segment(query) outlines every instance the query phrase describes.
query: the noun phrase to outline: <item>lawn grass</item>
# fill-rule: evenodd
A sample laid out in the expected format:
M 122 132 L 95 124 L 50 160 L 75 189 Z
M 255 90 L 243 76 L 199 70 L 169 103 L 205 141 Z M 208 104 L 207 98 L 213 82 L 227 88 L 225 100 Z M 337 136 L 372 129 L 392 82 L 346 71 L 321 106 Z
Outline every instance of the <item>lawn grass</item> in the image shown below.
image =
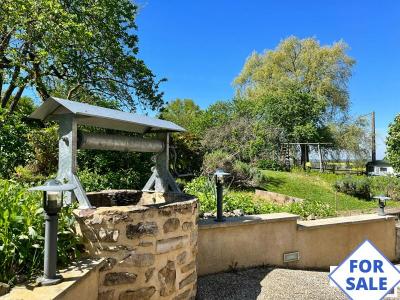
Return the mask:
M 335 192 L 333 185 L 335 181 L 345 176 L 330 173 L 308 172 L 297 171 L 291 172 L 284 172 L 265 170 L 268 180 L 268 182 L 265 187 L 269 191 L 280 193 L 300 198 L 312 200 L 317 200 L 329 204 L 338 211 L 346 211 L 357 210 L 361 212 L 371 212 L 377 208 L 377 203 L 373 200 L 368 201 L 341 193 Z M 392 207 L 400 207 L 400 201 L 388 201 L 387 206 Z

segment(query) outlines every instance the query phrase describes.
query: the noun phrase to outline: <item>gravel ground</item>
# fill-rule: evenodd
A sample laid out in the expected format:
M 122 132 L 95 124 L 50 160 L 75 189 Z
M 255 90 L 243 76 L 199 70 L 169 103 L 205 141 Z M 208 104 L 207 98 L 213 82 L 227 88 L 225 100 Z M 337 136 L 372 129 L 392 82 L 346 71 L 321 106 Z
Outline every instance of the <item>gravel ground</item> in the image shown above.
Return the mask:
M 322 272 L 282 269 L 262 268 L 254 268 L 231 273 L 222 273 L 213 275 L 203 276 L 198 279 L 198 288 L 197 299 L 212 300 L 220 300 L 225 299 L 234 300 L 238 299 L 281 300 L 289 299 L 292 300 L 335 299 L 346 299 L 343 293 L 337 288 L 329 286 L 328 276 L 328 272 Z

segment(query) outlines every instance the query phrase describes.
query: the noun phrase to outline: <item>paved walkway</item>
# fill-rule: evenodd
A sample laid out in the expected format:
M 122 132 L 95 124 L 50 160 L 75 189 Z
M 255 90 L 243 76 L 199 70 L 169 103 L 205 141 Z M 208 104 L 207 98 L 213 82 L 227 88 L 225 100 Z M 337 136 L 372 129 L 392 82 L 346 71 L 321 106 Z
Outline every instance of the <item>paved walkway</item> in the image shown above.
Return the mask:
M 282 269 L 262 268 L 260 267 L 236 272 L 224 273 L 200 277 L 198 281 L 198 288 L 197 299 L 208 300 L 240 300 L 250 299 L 267 300 L 326 300 L 347 299 L 341 291 L 337 288 L 329 286 L 328 276 L 328 272 L 322 272 Z

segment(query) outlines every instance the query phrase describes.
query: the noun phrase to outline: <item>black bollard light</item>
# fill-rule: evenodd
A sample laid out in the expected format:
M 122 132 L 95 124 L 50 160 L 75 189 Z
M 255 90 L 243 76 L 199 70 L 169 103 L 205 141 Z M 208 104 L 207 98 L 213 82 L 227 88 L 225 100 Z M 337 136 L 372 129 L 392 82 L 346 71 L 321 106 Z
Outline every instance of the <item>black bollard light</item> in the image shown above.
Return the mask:
M 386 201 L 392 199 L 389 197 L 384 196 L 386 195 L 379 195 L 372 198 L 377 199 L 378 199 L 378 207 L 379 205 L 378 215 L 383 216 L 385 216 L 386 215 L 384 209 L 386 205 Z
M 231 174 L 225 172 L 221 169 L 216 169 L 215 173 L 214 174 L 216 185 L 216 190 L 217 210 L 217 216 L 215 220 L 217 222 L 222 222 L 224 221 L 223 212 L 223 182 L 224 176 L 230 175 Z
M 71 191 L 75 189 L 75 185 L 69 184 L 63 184 L 56 180 L 52 179 L 45 182 L 44 186 L 40 186 L 29 189 L 31 191 L 43 191 L 43 204 L 45 220 L 45 240 L 44 263 L 44 275 L 37 280 L 40 285 L 53 285 L 58 283 L 62 280 L 62 276 L 56 274 L 57 260 L 57 243 L 58 221 L 58 214 L 62 207 L 63 203 L 63 191 Z

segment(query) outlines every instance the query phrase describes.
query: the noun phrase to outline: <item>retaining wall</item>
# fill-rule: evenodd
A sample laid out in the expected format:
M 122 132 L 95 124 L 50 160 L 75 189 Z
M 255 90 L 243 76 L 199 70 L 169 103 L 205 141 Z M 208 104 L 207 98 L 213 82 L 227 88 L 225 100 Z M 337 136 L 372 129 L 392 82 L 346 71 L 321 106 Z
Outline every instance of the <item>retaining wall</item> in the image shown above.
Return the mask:
M 368 239 L 373 243 L 392 261 L 400 257 L 400 228 L 395 226 L 395 216 L 362 215 L 307 221 L 299 221 L 297 215 L 282 213 L 226 218 L 226 222 L 218 223 L 211 219 L 197 221 L 197 200 L 185 196 L 181 201 L 157 204 L 102 207 L 90 210 L 75 210 L 78 223 L 78 229 L 84 238 L 88 255 L 103 259 L 82 261 L 61 272 L 65 279 L 62 283 L 47 287 L 40 287 L 29 285 L 17 287 L 0 299 L 117 299 L 121 300 L 134 299 L 171 299 L 176 300 L 195 299 L 197 276 L 240 268 L 267 265 L 305 269 L 325 269 L 338 264 L 346 257 L 364 240 Z M 298 260 L 284 263 L 283 254 L 297 252 L 299 256 Z M 154 199 L 148 195 L 134 201 L 160 202 L 160 198 Z M 113 192 L 108 194 L 109 199 L 119 199 Z M 103 204 L 107 205 L 110 201 L 102 199 Z
M 212 220 L 200 220 L 199 228 L 198 274 L 203 275 L 238 268 L 267 265 L 307 269 L 322 269 L 329 270 L 329 266 L 338 264 L 345 258 L 364 240 L 368 239 L 373 243 L 391 260 L 396 260 L 396 241 L 395 216 L 362 215 L 307 221 L 298 221 L 298 216 L 286 213 L 271 214 L 230 218 L 227 222 L 217 223 Z M 283 262 L 283 254 L 291 252 L 299 252 L 299 260 L 287 263 Z

